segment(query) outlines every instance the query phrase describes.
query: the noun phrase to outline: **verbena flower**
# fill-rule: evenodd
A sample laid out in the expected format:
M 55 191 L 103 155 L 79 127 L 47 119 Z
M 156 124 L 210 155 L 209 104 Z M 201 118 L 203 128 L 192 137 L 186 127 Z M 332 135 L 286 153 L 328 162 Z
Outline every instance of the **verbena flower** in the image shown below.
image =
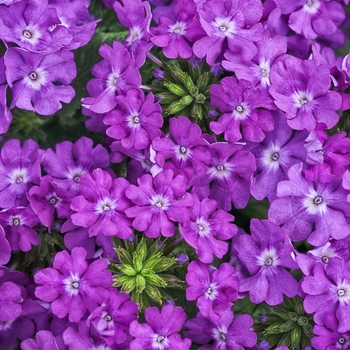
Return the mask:
M 205 198 L 200 202 L 198 196 L 194 194 L 193 196 L 194 202 L 192 209 L 191 215 L 189 220 L 179 225 L 179 229 L 181 234 L 187 243 L 194 248 L 199 260 L 204 263 L 211 263 L 214 259 L 214 255 L 220 259 L 228 252 L 228 244 L 224 241 L 233 237 L 237 232 L 237 226 L 231 223 L 235 218 L 224 210 L 217 209 L 217 205 L 216 201 Z
M 269 219 L 279 225 L 281 225 L 292 241 L 300 241 L 306 239 L 311 244 L 318 246 L 324 245 L 331 237 L 335 239 L 341 239 L 349 235 L 347 217 L 350 207 L 346 199 L 348 192 L 341 187 L 341 179 L 336 179 L 329 183 L 324 184 L 317 181 L 310 181 L 306 180 L 302 173 L 303 163 L 299 163 L 292 166 L 288 172 L 288 180 L 280 181 L 277 187 L 277 199 L 272 202 L 268 214 Z
M 75 95 L 74 89 L 69 85 L 76 76 L 76 67 L 73 53 L 66 51 L 60 51 L 53 53 L 45 54 L 33 53 L 17 48 L 9 48 L 5 55 L 6 75 L 8 83 L 11 89 L 12 97 L 11 109 L 15 106 L 19 108 L 37 112 L 42 115 L 50 115 L 62 108 L 61 102 L 70 103 Z
M 40 330 L 40 331 L 36 333 L 36 339 L 28 339 L 24 340 L 21 344 L 21 349 L 24 350 L 59 350 L 59 348 L 54 336 L 53 335 L 50 331 L 46 330 Z
M 194 342 L 198 344 L 208 344 L 199 347 L 199 350 L 219 350 L 223 349 L 228 350 L 242 350 L 246 348 L 254 347 L 257 341 L 257 335 L 251 330 L 254 322 L 251 316 L 246 313 L 235 318 L 233 313 L 229 308 L 220 312 L 220 317 L 216 320 L 209 317 L 205 317 L 200 313 L 197 314 L 196 318 L 190 320 L 185 323 L 185 330 L 184 335 L 189 338 Z
M 182 308 L 174 305 L 164 305 L 160 311 L 155 307 L 150 307 L 146 309 L 145 314 L 146 323 L 138 323 L 137 321 L 133 321 L 130 325 L 130 334 L 135 338 L 130 344 L 130 350 L 148 349 L 153 350 L 168 350 L 172 349 L 183 350 L 190 350 L 191 342 L 188 338 L 182 339 L 178 333 L 182 328 L 186 320 L 186 314 Z
M 161 234 L 166 237 L 174 236 L 175 230 L 174 222 L 183 222 L 189 219 L 190 213 L 190 208 L 193 204 L 193 200 L 192 195 L 186 192 L 187 186 L 187 180 L 181 175 L 174 176 L 173 170 L 165 170 L 157 174 L 153 180 L 151 175 L 146 174 L 137 180 L 138 186 L 131 185 L 126 191 L 126 196 L 135 204 L 124 211 L 129 218 L 134 218 L 132 224 L 138 231 L 144 232 L 147 237 L 156 238 Z
M 218 269 L 200 262 L 192 261 L 188 266 L 187 270 L 186 281 L 188 285 L 186 292 L 186 300 L 195 300 L 201 314 L 206 317 L 209 317 L 213 320 L 218 320 L 220 316 L 219 312 L 227 309 L 232 306 L 233 302 L 237 300 L 238 292 L 238 280 L 236 276 L 234 276 L 234 269 L 229 263 L 222 263 Z
M 117 104 L 115 98 L 117 94 L 121 94 L 131 87 L 138 87 L 141 83 L 141 78 L 140 74 L 136 68 L 134 59 L 126 48 L 121 43 L 114 41 L 112 47 L 105 44 L 100 47 L 99 52 L 103 59 L 92 67 L 92 74 L 95 78 L 89 81 L 87 85 L 87 89 L 91 97 L 82 98 L 82 106 L 96 113 L 105 113 L 111 111 Z
M 239 282 L 239 292 L 249 292 L 250 299 L 254 304 L 259 304 L 264 301 L 269 305 L 277 305 L 283 303 L 283 294 L 291 298 L 297 295 L 298 291 L 298 283 L 290 273 L 284 268 L 295 269 L 299 267 L 293 258 L 293 247 L 288 237 L 279 226 L 269 221 L 265 220 L 251 219 L 251 235 L 242 235 L 238 237 L 235 246 L 235 250 L 241 263 L 249 273 L 248 277 Z
M 100 304 L 106 301 L 109 294 L 108 289 L 112 283 L 112 277 L 111 272 L 107 271 L 108 263 L 106 259 L 99 259 L 95 260 L 89 264 L 86 260 L 86 249 L 77 247 L 72 250 L 71 255 L 66 251 L 58 252 L 54 258 L 53 267 L 46 268 L 39 271 L 35 274 L 34 279 L 37 285 L 35 291 L 35 296 L 41 300 L 51 303 L 51 309 L 54 314 L 61 318 L 69 315 L 69 322 L 79 322 L 85 314 L 88 309 L 91 313 Z
M 130 226 L 131 220 L 126 217 L 125 210 L 130 207 L 130 202 L 125 196 L 125 192 L 129 187 L 128 181 L 123 178 L 112 179 L 111 175 L 102 169 L 94 169 L 91 175 L 87 173 L 81 177 L 80 184 L 80 189 L 81 195 L 74 198 L 71 203 L 71 209 L 75 212 L 71 215 L 71 219 L 74 225 L 85 227 L 89 228 L 89 236 L 95 236 L 100 232 L 107 236 L 116 236 L 123 239 L 127 238 L 133 233 Z
M 12 115 L 7 105 L 7 89 L 8 87 L 6 79 L 5 72 L 6 68 L 4 62 L 4 58 L 2 55 L 0 58 L 0 121 L 1 119 L 0 128 L 0 134 L 2 134 L 7 132 L 12 120 Z
M 342 101 L 341 97 L 336 91 L 329 91 L 331 82 L 330 77 L 330 72 L 327 66 L 320 64 L 313 60 L 303 60 L 293 57 L 291 57 L 281 62 L 276 63 L 271 71 L 271 84 L 269 91 L 275 101 L 276 106 L 286 113 L 288 125 L 292 128 L 298 130 L 307 129 L 310 133 L 318 122 L 326 123 L 328 129 L 334 126 L 339 121 L 339 116 L 336 111 L 341 107 Z

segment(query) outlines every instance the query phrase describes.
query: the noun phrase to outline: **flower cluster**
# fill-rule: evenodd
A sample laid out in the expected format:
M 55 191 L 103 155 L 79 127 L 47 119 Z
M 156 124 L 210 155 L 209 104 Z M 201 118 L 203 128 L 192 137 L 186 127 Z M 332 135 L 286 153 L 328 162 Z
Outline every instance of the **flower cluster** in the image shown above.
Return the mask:
M 115 40 L 110 27 L 100 37 L 108 39 L 98 48 L 99 61 L 91 65 L 91 72 L 76 120 L 86 115 L 85 126 L 91 136 L 47 141 L 6 137 L 0 148 L 0 344 L 4 349 L 101 350 L 188 350 L 194 348 L 202 350 L 348 349 L 350 342 L 350 143 L 349 110 L 350 65 L 348 56 L 338 58 L 333 50 L 344 46 L 348 27 L 347 0 L 224 0 L 102 0 L 105 7 L 95 0 L 6 0 L 0 2 L 0 133 L 7 133 L 15 108 L 49 116 L 58 112 L 62 102 L 70 104 L 75 94 L 70 84 L 80 73 L 72 51 L 90 42 L 97 25 L 89 10 L 127 29 Z

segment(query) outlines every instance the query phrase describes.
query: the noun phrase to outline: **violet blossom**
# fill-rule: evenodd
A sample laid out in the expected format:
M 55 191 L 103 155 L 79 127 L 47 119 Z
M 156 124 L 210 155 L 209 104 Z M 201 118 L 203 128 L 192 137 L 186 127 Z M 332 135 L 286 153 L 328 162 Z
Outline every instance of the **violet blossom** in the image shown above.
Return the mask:
M 217 201 L 204 198 L 201 202 L 196 194 L 193 195 L 194 202 L 189 220 L 179 225 L 179 229 L 180 233 L 187 243 L 194 248 L 199 260 L 204 263 L 211 263 L 214 259 L 214 255 L 220 259 L 228 252 L 228 244 L 224 241 L 233 237 L 237 232 L 237 226 L 231 223 L 235 219 L 232 215 L 223 210 L 217 209 Z
M 130 344 L 130 350 L 148 349 L 151 350 L 168 350 L 172 349 L 183 350 L 190 350 L 191 342 L 188 338 L 182 339 L 178 333 L 182 329 L 187 317 L 182 307 L 171 305 L 166 305 L 159 311 L 157 307 L 150 307 L 145 310 L 145 315 L 146 323 L 139 324 L 138 321 L 133 321 L 130 325 L 130 333 L 134 338 Z
M 46 54 L 33 53 L 17 48 L 9 48 L 5 55 L 6 75 L 13 97 L 10 108 L 16 107 L 36 112 L 45 116 L 50 115 L 62 108 L 61 102 L 70 103 L 75 95 L 74 89 L 69 85 L 76 76 L 76 67 L 73 52 L 62 51 Z
M 112 277 L 111 272 L 107 271 L 108 263 L 106 259 L 98 259 L 89 264 L 86 260 L 86 249 L 77 247 L 72 250 L 71 255 L 66 251 L 58 252 L 54 258 L 53 267 L 46 268 L 39 271 L 34 275 L 34 279 L 37 286 L 35 290 L 35 296 L 39 299 L 51 303 L 51 311 L 57 316 L 62 318 L 68 315 L 70 322 L 79 322 L 85 314 L 88 309 L 91 313 L 99 305 L 108 299 L 108 289 L 112 284 Z
M 241 263 L 248 272 L 249 276 L 239 282 L 239 292 L 249 292 L 250 299 L 254 304 L 259 304 L 264 301 L 271 306 L 277 305 L 283 303 L 283 294 L 293 299 L 298 293 L 298 283 L 290 273 L 284 268 L 295 269 L 299 267 L 293 258 L 293 247 L 286 233 L 278 226 L 272 222 L 265 220 L 251 219 L 251 235 L 242 235 L 238 237 L 235 246 L 235 250 Z
M 235 269 L 228 263 L 222 263 L 218 269 L 200 262 L 192 261 L 188 266 L 187 270 L 186 281 L 188 285 L 186 292 L 186 300 L 195 300 L 201 314 L 206 317 L 209 317 L 213 320 L 218 320 L 220 317 L 219 311 L 225 310 L 231 307 L 234 301 L 236 301 L 238 296 L 238 288 L 239 286 L 237 277 L 234 275 Z

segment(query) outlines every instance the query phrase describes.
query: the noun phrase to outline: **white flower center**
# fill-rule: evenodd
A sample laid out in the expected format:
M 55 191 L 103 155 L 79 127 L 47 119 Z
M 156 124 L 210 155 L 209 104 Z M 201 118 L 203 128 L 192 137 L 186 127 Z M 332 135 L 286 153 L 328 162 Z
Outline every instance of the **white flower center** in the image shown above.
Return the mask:
M 278 266 L 280 262 L 279 261 L 277 253 L 274 247 L 270 247 L 269 249 L 265 249 L 257 258 L 257 264 L 265 269 L 266 269 L 273 266 Z
M 174 145 L 174 150 L 176 158 L 179 160 L 185 161 L 191 156 L 192 152 L 191 150 L 186 147 L 182 145 L 181 146 L 177 145 L 175 147 Z
M 27 76 L 23 77 L 23 81 L 26 85 L 35 90 L 40 90 L 43 85 L 45 85 L 47 81 L 46 76 L 47 75 L 44 69 L 37 67 L 35 70 L 28 72 Z
M 303 5 L 303 10 L 311 14 L 313 14 L 317 13 L 319 8 L 320 8 L 321 4 L 319 0 L 306 0 L 306 2 L 304 6 Z
M 236 33 L 236 27 L 235 22 L 231 20 L 232 19 L 227 17 L 225 18 L 217 17 L 213 23 L 212 21 L 212 24 L 213 26 L 218 28 L 217 36 L 224 36 L 231 37 L 233 36 L 231 35 Z
M 212 333 L 215 340 L 217 342 L 220 349 L 225 348 L 226 348 L 227 332 L 227 327 L 223 325 L 219 327 L 214 329 L 213 329 Z
M 16 168 L 18 169 L 14 169 L 10 174 L 8 180 L 9 183 L 18 185 L 27 183 L 29 180 L 28 172 L 27 168 Z
M 95 206 L 95 214 L 99 215 L 105 213 L 109 212 L 110 210 L 112 213 L 117 206 L 115 199 L 112 199 L 108 197 L 106 197 L 102 199 L 99 199 Z
M 119 73 L 115 72 L 113 73 L 112 73 L 108 76 L 106 84 L 108 89 L 113 90 L 111 91 L 116 91 L 116 86 L 118 85 Z
M 169 208 L 170 204 L 170 202 L 168 198 L 163 196 L 162 194 L 158 194 L 153 196 L 152 196 L 150 200 L 150 204 L 154 206 L 156 208 L 165 211 Z
M 196 223 L 198 231 L 197 232 L 201 238 L 209 236 L 211 232 L 210 224 L 202 217 L 198 218 L 197 217 Z
M 207 290 L 204 294 L 205 294 L 206 298 L 210 299 L 212 302 L 217 297 L 218 293 L 218 285 L 217 287 L 216 283 L 210 283 L 210 284 Z
M 82 169 L 83 168 L 79 166 L 74 168 L 68 169 L 68 173 L 66 175 L 67 178 L 74 181 L 76 184 L 80 183 L 80 177 L 86 173 L 86 171 Z
M 15 226 L 13 227 L 17 227 L 21 225 L 21 216 L 19 215 L 15 216 L 11 216 L 9 220 L 10 221 L 10 225 Z
M 271 144 L 268 148 L 263 151 L 262 158 L 262 163 L 271 171 L 275 171 L 279 169 L 280 163 L 279 165 L 280 155 L 280 147 L 274 144 Z
M 23 42 L 25 42 L 33 44 L 37 44 L 40 37 L 41 37 L 41 33 L 37 26 L 35 25 L 30 24 L 23 30 L 20 39 Z
M 260 76 L 261 85 L 264 87 L 269 86 L 271 85 L 270 80 L 270 62 L 263 59 L 260 62 L 259 66 L 260 68 L 260 72 L 261 78 Z
M 313 189 L 310 189 L 310 193 L 306 195 L 303 201 L 304 206 L 309 214 L 325 214 L 327 211 L 327 206 L 323 197 L 319 194 Z
M 138 112 L 134 111 L 127 117 L 127 124 L 129 128 L 133 129 L 137 129 L 141 127 L 140 118 Z
M 186 23 L 184 22 L 177 22 L 174 24 L 169 26 L 168 32 L 172 33 L 179 35 L 183 35 L 186 34 Z
M 235 119 L 239 119 L 242 120 L 249 116 L 251 111 L 247 104 L 245 102 L 241 102 L 240 104 L 236 106 L 232 113 L 232 114 Z
M 337 285 L 337 288 L 336 293 L 339 300 L 340 304 L 349 304 L 350 300 L 350 284 L 345 281 L 343 281 Z
M 135 42 L 139 40 L 143 37 L 143 34 L 141 28 L 137 26 L 136 26 L 132 28 L 131 27 L 129 35 L 126 40 L 126 42 L 128 45 L 129 46 Z
M 70 276 L 63 280 L 64 287 L 66 292 L 72 297 L 72 296 L 76 296 L 79 292 L 80 285 L 80 278 L 78 274 L 75 274 L 71 272 Z
M 306 105 L 313 100 L 313 96 L 311 93 L 304 91 L 297 91 L 296 93 L 295 91 L 291 97 L 294 101 L 294 105 L 296 108 L 300 108 Z
M 222 163 L 224 164 L 219 164 L 215 166 L 210 167 L 207 171 L 211 178 L 215 178 L 220 179 L 229 178 L 231 174 L 232 166 L 230 163 Z
M 49 194 L 46 198 L 48 200 L 49 204 L 55 206 L 57 203 L 58 205 L 59 199 L 56 194 L 57 193 L 53 193 Z
M 152 345 L 153 349 L 162 350 L 169 348 L 170 342 L 168 338 L 166 336 L 157 334 L 153 334 L 152 337 Z

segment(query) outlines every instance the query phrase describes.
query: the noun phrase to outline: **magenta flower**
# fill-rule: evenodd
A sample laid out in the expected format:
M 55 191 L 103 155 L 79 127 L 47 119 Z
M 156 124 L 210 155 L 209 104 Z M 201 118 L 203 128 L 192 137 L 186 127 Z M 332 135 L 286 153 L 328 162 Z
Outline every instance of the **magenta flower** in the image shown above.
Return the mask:
M 6 97 L 8 87 L 5 74 L 5 70 L 6 68 L 4 62 L 4 56 L 0 57 L 0 122 L 1 120 L 0 127 L 0 134 L 6 133 L 8 130 L 12 120 L 12 115 L 7 105 L 7 95 Z
M 235 219 L 232 215 L 223 210 L 217 209 L 217 205 L 216 201 L 205 198 L 200 202 L 198 197 L 195 193 L 193 196 L 194 202 L 191 213 L 190 220 L 179 225 L 180 233 L 187 243 L 194 248 L 199 260 L 204 263 L 211 263 L 214 259 L 214 255 L 220 259 L 228 252 L 228 244 L 224 241 L 233 237 L 237 232 L 237 226 L 231 223 Z
M 131 87 L 138 87 L 141 83 L 141 76 L 135 66 L 135 61 L 129 52 L 121 43 L 114 41 L 112 48 L 106 44 L 100 46 L 99 53 L 103 58 L 103 60 L 99 62 L 93 67 L 92 72 L 94 78 L 88 82 L 87 89 L 91 97 L 82 98 L 82 106 L 96 113 L 105 113 L 110 111 L 116 107 L 117 103 L 115 99 L 116 95 L 124 92 Z
M 205 33 L 200 24 L 196 6 L 193 0 L 191 0 L 186 2 L 186 7 L 182 1 L 177 2 L 174 7 L 173 10 L 175 21 L 173 21 L 166 17 L 160 17 L 159 22 L 159 26 L 156 28 L 151 28 L 151 32 L 152 36 L 151 41 L 156 45 L 163 48 L 163 52 L 166 57 L 174 59 L 179 56 L 182 58 L 190 58 L 193 54 L 191 44 L 205 35 Z
M 174 222 L 184 222 L 189 219 L 190 213 L 190 208 L 193 204 L 193 199 L 190 193 L 186 193 L 187 183 L 186 179 L 181 175 L 174 176 L 173 170 L 164 170 L 156 175 L 153 180 L 151 175 L 146 174 L 137 180 L 138 186 L 131 185 L 126 191 L 126 195 L 135 205 L 130 207 L 125 210 L 127 216 L 134 219 L 132 225 L 139 231 L 144 232 L 146 236 L 153 238 L 157 237 L 161 234 L 166 237 L 174 236 L 175 230 Z
M 130 207 L 130 202 L 125 196 L 125 192 L 129 185 L 128 181 L 123 178 L 112 179 L 111 175 L 101 169 L 96 169 L 90 174 L 86 174 L 81 177 L 80 184 L 80 189 L 81 195 L 73 198 L 70 208 L 76 212 L 71 215 L 71 219 L 74 225 L 89 228 L 89 236 L 95 236 L 101 232 L 106 236 L 116 236 L 123 239 L 128 238 L 132 233 L 130 226 L 131 220 L 126 217 L 124 213 L 126 209 Z
M 107 271 L 108 263 L 107 259 L 98 259 L 89 264 L 85 261 L 86 255 L 86 249 L 78 247 L 73 249 L 70 256 L 67 251 L 58 252 L 55 257 L 52 268 L 50 267 L 39 271 L 34 275 L 34 279 L 37 286 L 35 290 L 35 296 L 39 299 L 51 303 L 51 309 L 53 313 L 60 318 L 64 318 L 68 314 L 70 322 L 79 322 L 87 310 L 91 312 L 100 304 L 106 301 L 109 294 L 108 289 L 112 283 L 112 277 L 111 272 Z
M 93 140 L 83 137 L 74 143 L 67 141 L 56 144 L 55 149 L 56 153 L 51 149 L 47 149 L 43 161 L 43 166 L 45 171 L 54 178 L 54 182 L 73 195 L 78 195 L 81 176 L 87 173 L 91 173 L 95 168 L 105 168 L 109 166 L 110 161 L 108 151 L 103 146 L 99 145 L 93 148 Z
M 349 235 L 350 224 L 348 222 L 348 214 L 350 209 L 350 205 L 346 199 L 349 192 L 343 189 L 341 185 L 341 179 L 336 179 L 329 183 L 324 184 L 317 181 L 314 182 L 306 180 L 302 173 L 303 163 L 299 163 L 292 166 L 288 172 L 288 180 L 280 181 L 277 187 L 277 199 L 272 202 L 268 214 L 270 220 L 282 226 L 292 241 L 300 241 L 306 239 L 311 244 L 315 246 L 324 246 L 330 238 L 341 239 Z
M 249 192 L 251 176 L 256 169 L 255 159 L 251 152 L 242 149 L 242 145 L 223 142 L 217 142 L 210 145 L 209 149 L 211 156 L 209 167 L 204 175 L 196 177 L 193 181 L 193 192 L 198 194 L 201 200 L 207 197 L 216 200 L 219 208 L 227 211 L 231 210 L 232 204 L 239 209 L 244 208 L 247 204 L 250 196 Z
M 201 175 L 205 173 L 210 160 L 210 155 L 208 151 L 209 145 L 208 141 L 203 137 L 201 129 L 198 124 L 192 123 L 187 117 L 169 118 L 169 134 L 165 137 L 158 137 L 152 140 L 152 147 L 156 154 L 154 158 L 158 165 L 165 168 L 170 168 L 176 173 L 184 175 L 191 182 L 195 175 Z M 171 163 L 166 161 L 170 159 Z
M 22 148 L 19 140 L 12 139 L 6 142 L 5 142 L 1 149 L 0 166 L 0 207 L 6 209 L 19 206 L 25 206 L 29 203 L 26 197 L 27 192 L 31 186 L 40 184 L 41 172 L 40 166 L 43 158 L 44 151 L 40 149 L 37 143 L 32 140 L 24 140 Z
M 121 145 L 126 148 L 144 149 L 150 145 L 151 140 L 161 135 L 161 128 L 163 124 L 162 109 L 158 103 L 154 103 L 154 95 L 150 92 L 146 97 L 142 90 L 130 88 L 125 95 L 116 96 L 115 100 L 117 103 L 117 108 L 107 114 L 102 121 L 110 127 L 106 130 L 106 134 L 110 137 L 117 140 L 121 140 Z
M 251 330 L 253 326 L 254 322 L 251 316 L 246 313 L 235 318 L 233 312 L 229 309 L 219 312 L 220 316 L 217 320 L 215 320 L 209 317 L 205 317 L 200 313 L 196 314 L 196 318 L 190 320 L 185 323 L 185 330 L 184 335 L 193 341 L 198 344 L 208 344 L 199 347 L 198 350 L 242 350 L 254 347 L 257 341 L 257 334 Z
M 181 307 L 176 307 L 173 305 L 164 305 L 160 311 L 155 307 L 150 307 L 146 309 L 145 314 L 146 323 L 141 324 L 134 320 L 130 325 L 130 334 L 135 338 L 130 344 L 130 350 L 137 350 L 141 349 L 158 350 L 174 349 L 179 350 L 189 350 L 192 342 L 186 338 L 182 340 L 178 332 L 180 332 L 186 320 L 186 314 Z
M 331 181 L 342 176 L 350 162 L 350 140 L 347 136 L 346 132 L 339 132 L 329 137 L 326 132 L 326 125 L 320 122 L 311 133 L 306 140 L 305 146 L 307 151 L 307 157 L 306 162 L 309 166 L 305 170 L 305 178 L 312 181 L 319 180 L 324 183 Z
M 291 57 L 281 62 L 276 63 L 271 71 L 271 85 L 269 91 L 275 101 L 276 106 L 286 113 L 288 125 L 295 130 L 303 130 L 304 128 L 311 132 L 318 122 L 326 123 L 328 129 L 334 126 L 339 121 L 339 116 L 336 111 L 341 107 L 342 101 L 341 97 L 337 92 L 329 91 L 331 85 L 330 72 L 328 67 L 313 60 L 306 60 L 304 61 L 294 57 Z
M 291 165 L 306 160 L 306 151 L 304 147 L 304 142 L 307 135 L 307 131 L 293 131 L 287 124 L 285 117 L 281 111 L 271 111 L 274 118 L 275 127 L 273 131 L 266 134 L 264 141 L 260 143 L 248 143 L 249 149 L 255 157 L 257 166 L 257 170 L 254 172 L 250 189 L 252 196 L 258 200 L 262 200 L 267 197 L 270 203 L 276 198 L 277 183 L 287 179 L 287 172 Z
M 40 239 L 37 233 L 33 227 L 40 222 L 39 221 L 37 216 L 30 207 L 17 207 L 6 210 L 0 211 L 0 223 L 4 228 L 6 237 L 10 244 L 13 251 L 21 250 L 24 252 L 28 251 L 34 246 L 39 245 Z M 2 243 L 2 248 L 4 245 Z
M 36 333 L 36 340 L 32 339 L 28 339 L 24 340 L 21 344 L 21 350 L 59 350 L 59 348 L 54 336 L 53 335 L 50 331 L 44 330 L 42 330 Z
M 127 338 L 127 333 L 131 322 L 137 319 L 136 313 L 138 310 L 137 304 L 130 300 L 130 296 L 124 293 L 118 293 L 114 290 L 110 290 L 109 297 L 107 301 L 93 311 L 86 321 L 88 326 L 93 330 L 92 333 L 94 333 L 105 341 L 108 346 L 111 346 L 115 344 L 122 344 Z
M 211 104 L 223 113 L 217 122 L 210 122 L 210 129 L 217 135 L 224 133 L 225 140 L 229 142 L 234 142 L 242 139 L 242 135 L 247 140 L 257 142 L 261 142 L 265 137 L 265 133 L 274 130 L 274 121 L 271 114 L 267 109 L 273 109 L 272 101 L 268 95 L 258 88 L 253 88 L 251 83 L 245 80 L 236 81 L 234 77 L 226 77 L 221 80 L 221 85 L 213 85 L 211 89 Z
M 2 20 L 0 23 L 0 36 L 3 41 L 9 44 L 14 43 L 27 51 L 38 52 L 50 52 L 57 51 L 64 46 L 70 43 L 73 37 L 65 26 L 60 25 L 61 22 L 57 15 L 57 11 L 53 8 L 48 6 L 48 0 L 43 0 L 34 2 L 20 1 L 16 1 L 8 7 L 4 6 L 0 6 L 0 17 Z
M 337 331 L 342 333 L 350 331 L 350 320 L 348 316 L 350 311 L 350 261 L 345 262 L 342 258 L 338 258 L 338 263 L 328 266 L 326 270 L 320 262 L 314 267 L 313 275 L 309 276 L 305 276 L 301 284 L 302 290 L 307 294 L 304 300 L 304 308 L 307 313 L 315 313 L 314 317 L 316 324 L 321 324 L 327 314 L 334 314 L 337 318 L 339 322 Z
M 206 317 L 209 317 L 213 320 L 218 320 L 220 317 L 219 311 L 225 310 L 231 307 L 234 301 L 236 301 L 238 296 L 238 279 L 234 274 L 235 270 L 229 263 L 222 263 L 218 269 L 200 262 L 192 261 L 188 266 L 188 271 L 186 277 L 186 281 L 188 285 L 186 292 L 186 296 L 187 300 L 195 300 L 199 309 L 201 314 Z
M 5 54 L 6 76 L 13 96 L 11 108 L 16 107 L 36 112 L 45 116 L 53 114 L 58 110 L 62 108 L 61 102 L 70 103 L 75 95 L 74 89 L 69 85 L 76 76 L 76 66 L 74 60 L 74 56 L 72 52 L 62 50 L 54 53 L 46 54 L 33 53 L 17 48 L 9 48 Z
M 200 18 L 201 24 L 207 35 L 198 40 L 194 43 L 193 50 L 194 54 L 200 58 L 206 57 L 207 64 L 213 65 L 221 54 L 223 54 L 223 48 L 228 47 L 231 52 L 240 56 L 244 61 L 249 60 L 255 56 L 257 49 L 254 43 L 261 40 L 262 32 L 262 25 L 258 23 L 262 15 L 262 3 L 258 0 L 231 0 L 227 1 L 215 0 L 208 0 L 201 5 L 198 11 Z
M 44 226 L 48 227 L 50 233 L 54 220 L 54 214 L 56 213 L 59 218 L 67 219 L 71 213 L 70 204 L 73 196 L 61 188 L 56 184 L 51 176 L 45 176 L 41 179 L 40 186 L 33 186 L 28 192 L 27 197 L 30 203 L 32 209 L 38 217 L 40 221 Z
M 273 306 L 283 303 L 283 294 L 291 298 L 298 294 L 298 283 L 294 278 L 285 268 L 294 269 L 298 268 L 297 263 L 292 259 L 293 247 L 288 237 L 279 226 L 269 221 L 265 220 L 251 219 L 251 235 L 243 235 L 239 236 L 235 245 L 235 250 L 241 263 L 248 272 L 250 276 L 240 281 L 239 288 L 239 292 L 249 292 L 250 299 L 254 304 L 259 304 L 265 301 L 269 305 Z

